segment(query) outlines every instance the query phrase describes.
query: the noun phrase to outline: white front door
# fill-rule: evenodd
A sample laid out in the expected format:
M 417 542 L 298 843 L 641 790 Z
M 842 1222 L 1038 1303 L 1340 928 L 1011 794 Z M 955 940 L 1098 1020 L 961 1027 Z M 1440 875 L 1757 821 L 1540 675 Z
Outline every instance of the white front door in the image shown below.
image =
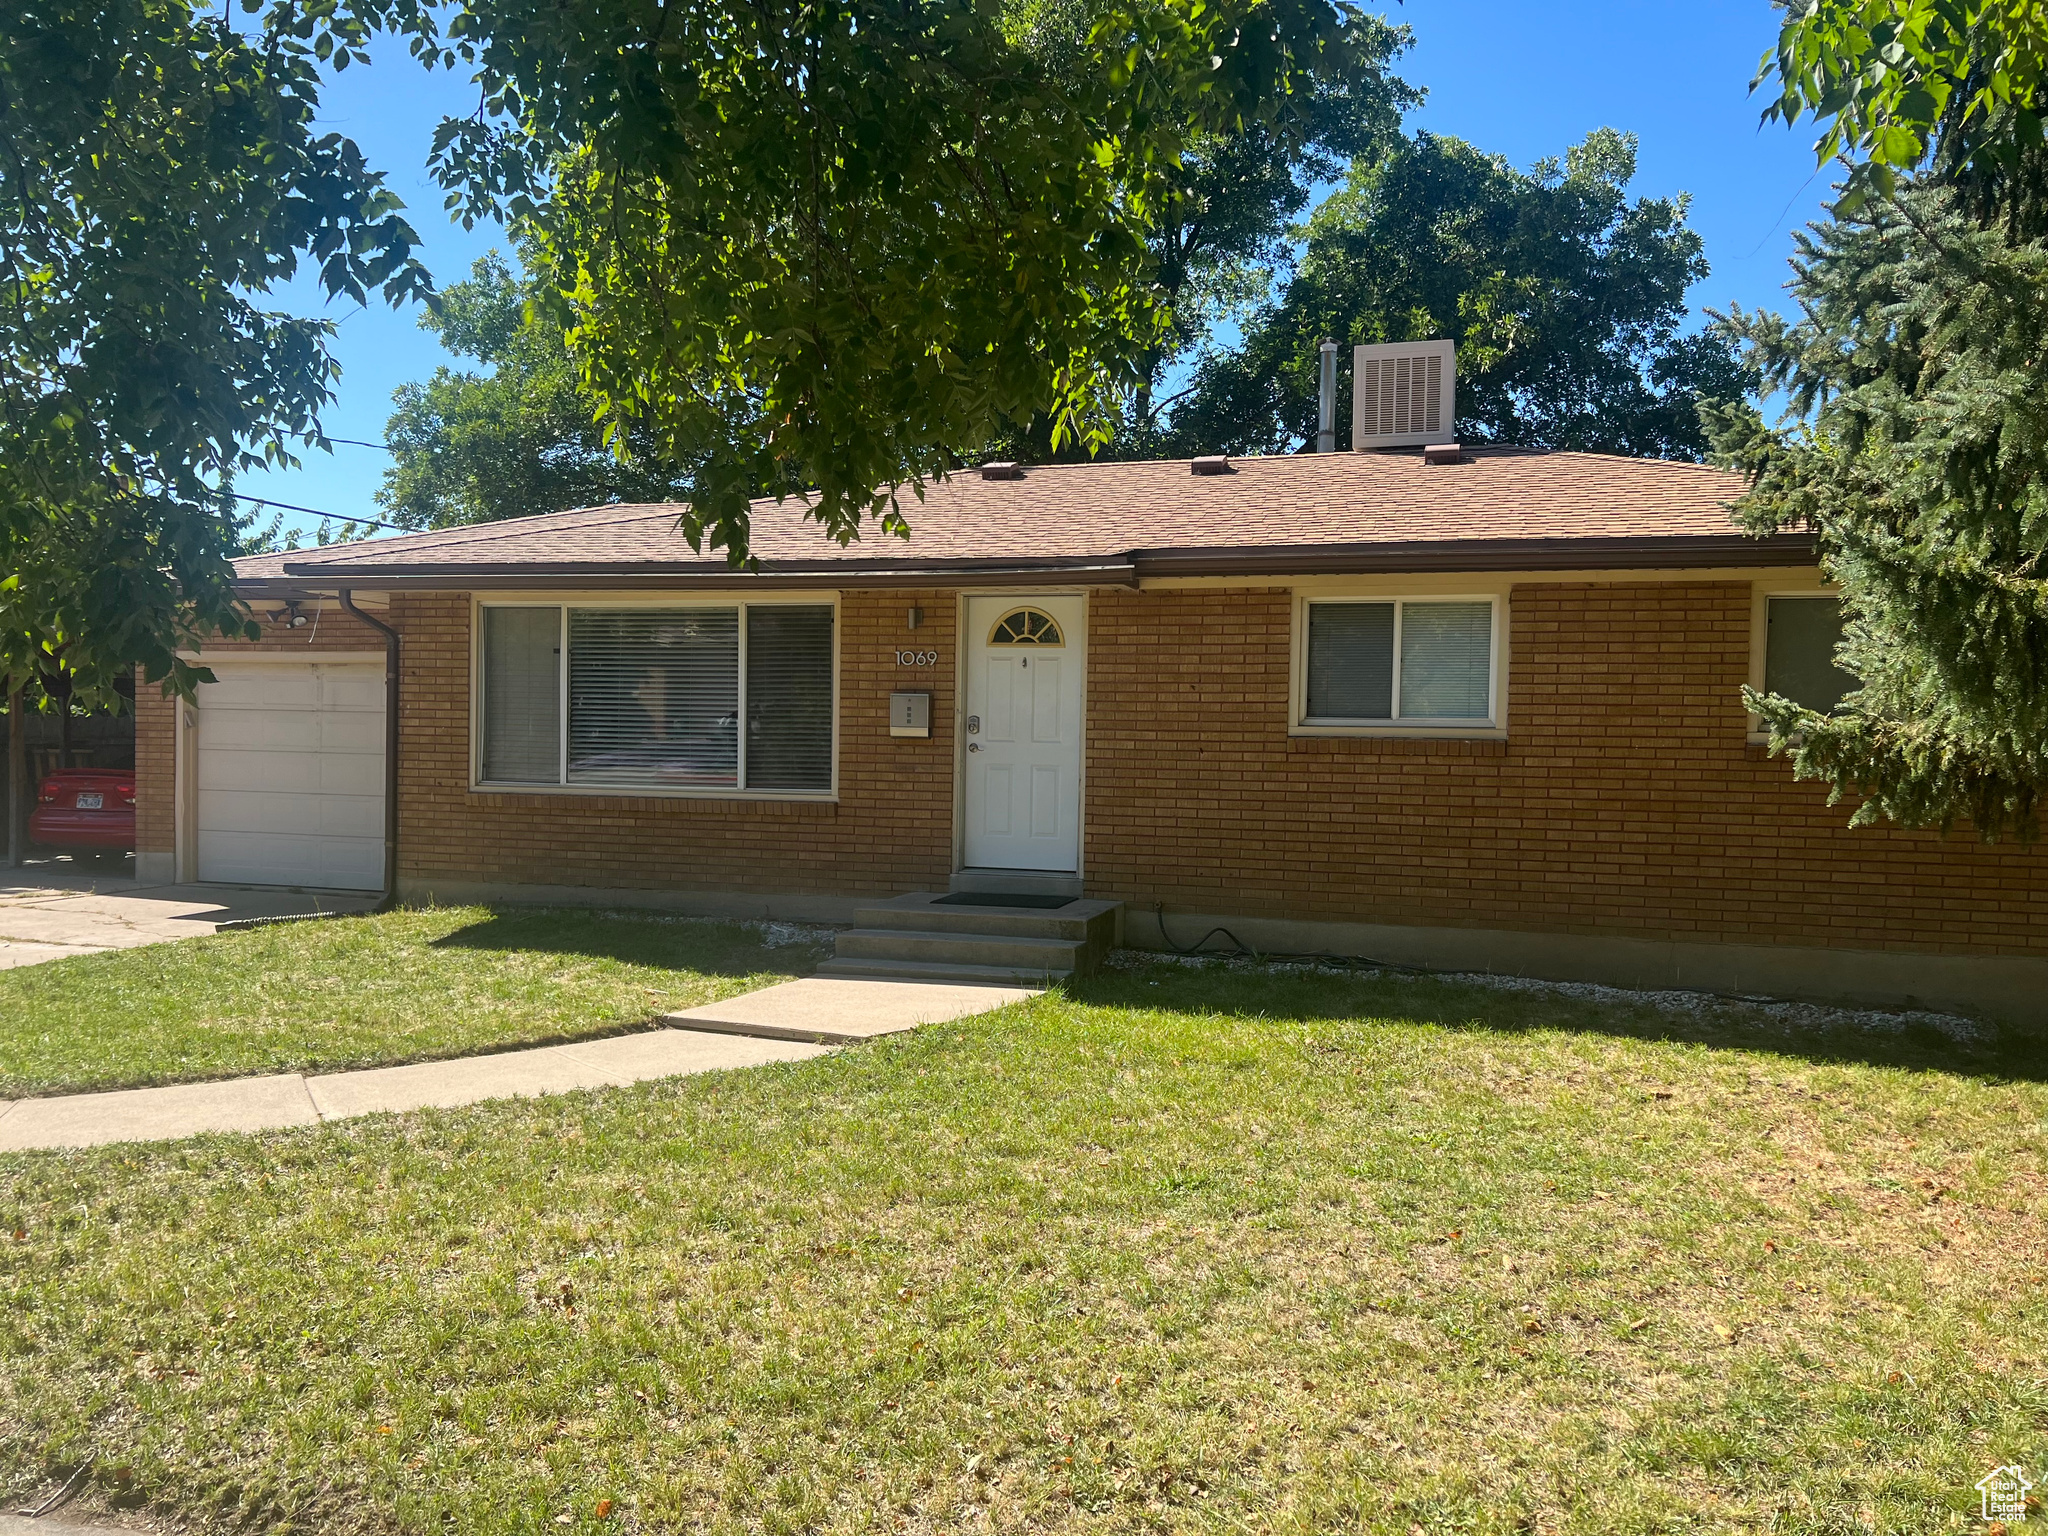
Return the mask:
M 207 661 L 217 680 L 198 689 L 196 824 L 197 878 L 204 882 L 377 890 L 384 881 L 384 662 L 380 656 L 370 664 Z
M 964 862 L 967 867 L 1062 872 L 1079 870 L 1086 599 L 1078 594 L 1053 596 L 968 598 L 962 653 L 965 674 Z

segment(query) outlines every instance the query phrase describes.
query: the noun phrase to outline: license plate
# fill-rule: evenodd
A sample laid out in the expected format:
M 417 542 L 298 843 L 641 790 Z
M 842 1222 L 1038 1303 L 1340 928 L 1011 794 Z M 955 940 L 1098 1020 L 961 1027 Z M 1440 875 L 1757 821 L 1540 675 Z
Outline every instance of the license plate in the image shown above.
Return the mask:
M 90 809 L 97 810 L 103 807 L 103 793 L 91 792 L 83 792 L 76 795 L 75 809 Z

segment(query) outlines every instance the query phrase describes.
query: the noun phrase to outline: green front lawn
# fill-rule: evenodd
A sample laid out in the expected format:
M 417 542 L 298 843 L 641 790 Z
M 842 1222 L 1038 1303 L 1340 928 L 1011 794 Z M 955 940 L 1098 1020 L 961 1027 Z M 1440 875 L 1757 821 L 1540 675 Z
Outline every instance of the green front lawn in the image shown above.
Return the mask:
M 1796 1033 L 1739 1011 L 1693 1014 L 1433 982 L 1155 965 L 981 1017 L 786 1066 L 241 1138 L 0 1158 L 0 1491 L 10 1509 L 96 1453 L 82 1509 L 122 1504 L 204 1528 L 333 1533 L 978 1530 L 1088 1532 L 1940 1532 L 1976 1528 L 1973 1482 L 2001 1461 L 2038 1467 L 2048 1446 L 2048 1093 L 2039 1052 L 2004 1056 L 1883 1029 Z
M 658 1015 L 808 973 L 825 951 L 810 945 L 769 946 L 756 926 L 578 909 L 413 908 L 375 916 L 286 924 L 0 971 L 0 1098 L 244 1075 L 386 1064 L 617 1032 Z

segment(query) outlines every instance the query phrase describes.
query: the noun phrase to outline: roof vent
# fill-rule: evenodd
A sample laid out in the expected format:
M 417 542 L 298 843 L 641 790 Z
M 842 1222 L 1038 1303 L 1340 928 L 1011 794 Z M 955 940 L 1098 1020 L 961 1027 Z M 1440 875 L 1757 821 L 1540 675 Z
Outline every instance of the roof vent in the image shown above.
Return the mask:
M 1423 450 L 1423 462 L 1427 465 L 1455 464 L 1461 461 L 1461 444 L 1454 442 L 1449 443 L 1426 445 Z
M 980 466 L 980 477 L 986 481 L 1021 480 L 1024 476 L 1023 468 L 1019 463 L 1008 461 L 987 462 Z
M 1353 435 L 1354 450 L 1440 444 L 1455 425 L 1455 343 L 1445 340 L 1361 345 L 1354 350 Z
M 1196 457 L 1191 461 L 1190 470 L 1191 474 L 1197 476 L 1207 476 L 1234 473 L 1229 458 L 1223 455 Z

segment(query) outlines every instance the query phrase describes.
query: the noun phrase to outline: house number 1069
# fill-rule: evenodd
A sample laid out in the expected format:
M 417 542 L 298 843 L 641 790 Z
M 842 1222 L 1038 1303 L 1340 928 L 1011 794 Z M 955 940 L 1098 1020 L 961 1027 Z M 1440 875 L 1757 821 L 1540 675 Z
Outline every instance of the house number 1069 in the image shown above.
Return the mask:
M 913 650 L 898 650 L 894 652 L 896 663 L 900 666 L 923 667 L 936 667 L 939 663 L 939 654 L 935 651 Z

